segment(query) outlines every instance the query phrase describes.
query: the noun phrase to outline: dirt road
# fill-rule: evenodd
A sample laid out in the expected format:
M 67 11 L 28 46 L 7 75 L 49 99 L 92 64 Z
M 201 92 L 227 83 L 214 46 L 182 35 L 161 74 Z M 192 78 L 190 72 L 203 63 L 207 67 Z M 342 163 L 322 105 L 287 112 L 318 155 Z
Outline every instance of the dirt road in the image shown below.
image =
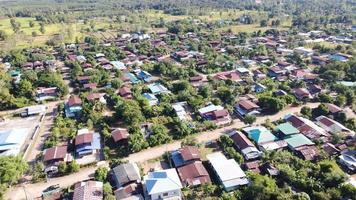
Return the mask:
M 64 177 L 54 178 L 50 180 L 46 183 L 28 184 L 25 186 L 27 193 L 27 195 L 34 199 L 35 198 L 40 197 L 42 191 L 51 185 L 58 184 L 64 188 L 74 184 L 79 181 L 84 180 L 90 179 L 97 167 L 95 166 L 93 167 L 85 168 L 80 170 L 80 172 L 70 175 Z M 130 162 L 141 162 L 162 156 L 166 151 L 171 151 L 180 148 L 180 141 L 175 141 L 175 142 L 160 146 L 151 148 L 131 155 L 126 158 L 124 158 Z M 196 137 L 199 142 L 206 142 L 217 139 L 228 130 L 235 128 L 241 128 L 247 125 L 239 120 L 234 120 L 233 124 L 229 126 L 211 131 L 208 131 L 197 134 Z M 264 123 L 266 119 L 273 121 L 277 120 L 283 117 L 287 114 L 299 112 L 302 106 L 297 107 L 289 107 L 278 113 L 273 115 L 265 116 L 257 118 L 256 124 Z M 21 199 L 25 199 L 25 194 L 22 187 L 14 187 L 7 192 L 5 199 L 17 200 Z M 317 107 L 320 103 L 308 103 L 306 106 L 313 108 Z

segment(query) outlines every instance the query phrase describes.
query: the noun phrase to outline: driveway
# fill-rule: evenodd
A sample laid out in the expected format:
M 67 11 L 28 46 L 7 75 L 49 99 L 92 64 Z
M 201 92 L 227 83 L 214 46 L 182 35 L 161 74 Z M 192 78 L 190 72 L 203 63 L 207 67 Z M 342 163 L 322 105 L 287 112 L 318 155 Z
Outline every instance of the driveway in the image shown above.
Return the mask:
M 49 182 L 45 183 L 27 184 L 25 187 L 28 197 L 35 198 L 40 197 L 42 191 L 51 185 L 58 184 L 63 188 L 68 187 L 80 181 L 90 179 L 98 166 L 91 166 L 93 167 L 83 168 L 77 173 L 62 177 L 50 179 Z M 142 151 L 137 153 L 132 154 L 123 160 L 131 162 L 141 162 L 152 159 L 162 156 L 165 152 L 175 150 L 180 148 L 180 141 L 175 141 L 175 142 L 151 148 Z M 226 132 L 234 128 L 242 128 L 246 125 L 242 122 L 238 120 L 234 120 L 233 124 L 229 126 L 217 129 L 196 134 L 196 139 L 200 142 L 206 142 L 217 139 Z M 257 118 L 256 124 L 264 123 L 266 119 L 273 121 L 277 120 L 283 117 L 287 114 L 295 113 L 300 112 L 301 107 L 306 106 L 313 108 L 317 107 L 320 103 L 309 103 L 303 106 L 295 107 L 289 107 L 278 113 L 277 114 L 260 117 Z M 23 187 L 20 186 L 9 189 L 6 195 L 5 194 L 5 199 L 10 199 L 14 200 L 25 199 L 25 195 Z M 106 166 L 107 166 L 107 162 L 101 162 Z

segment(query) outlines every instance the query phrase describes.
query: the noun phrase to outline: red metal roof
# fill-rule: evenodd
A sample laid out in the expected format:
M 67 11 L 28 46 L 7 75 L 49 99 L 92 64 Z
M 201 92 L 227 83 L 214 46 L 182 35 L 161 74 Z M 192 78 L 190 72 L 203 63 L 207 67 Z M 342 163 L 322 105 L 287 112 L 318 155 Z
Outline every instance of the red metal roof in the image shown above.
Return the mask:
M 231 137 L 235 144 L 238 148 L 238 149 L 242 150 L 248 147 L 255 147 L 253 143 L 243 134 L 239 132 L 237 132 L 237 133 L 231 136 Z
M 194 160 L 199 160 L 201 159 L 200 154 L 198 147 L 192 146 L 187 146 L 183 147 L 180 151 L 182 157 L 185 162 L 187 161 Z
M 124 129 L 118 128 L 111 132 L 111 134 L 115 142 L 122 141 L 120 140 L 127 139 L 129 135 L 129 134 L 127 130 L 128 129 Z
M 239 106 L 246 110 L 256 109 L 260 107 L 251 101 L 249 100 L 240 100 L 239 102 Z
M 204 167 L 202 163 L 203 162 L 197 161 L 196 162 L 177 168 L 178 173 L 182 181 L 185 185 L 198 185 L 206 183 L 210 183 L 211 181 L 210 177 L 207 171 Z
M 83 144 L 90 143 L 93 141 L 93 134 L 91 133 L 87 133 L 85 134 L 77 135 L 75 140 L 75 144 L 76 146 L 79 145 Z
M 81 105 L 81 103 L 82 103 L 80 98 L 77 96 L 71 96 L 68 101 L 68 105 L 70 106 Z
M 67 151 L 67 146 L 57 146 L 55 147 L 49 148 L 44 150 L 44 157 L 43 161 L 47 161 L 59 159 L 64 159 L 66 157 Z

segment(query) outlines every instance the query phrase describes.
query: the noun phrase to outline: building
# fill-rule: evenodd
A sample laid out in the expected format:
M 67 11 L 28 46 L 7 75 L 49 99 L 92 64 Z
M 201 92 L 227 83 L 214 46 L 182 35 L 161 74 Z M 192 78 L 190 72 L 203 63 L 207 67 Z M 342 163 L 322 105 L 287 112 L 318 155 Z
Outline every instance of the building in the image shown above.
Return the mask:
M 80 133 L 80 129 L 78 132 L 78 134 L 75 139 L 75 142 L 76 154 L 78 157 L 82 157 L 86 155 L 90 155 L 97 154 L 99 153 L 101 148 L 100 139 L 100 134 L 98 133 L 92 133 L 86 132 Z
M 234 110 L 240 117 L 245 117 L 247 115 L 256 115 L 260 114 L 259 109 L 260 111 L 260 107 L 253 102 L 249 100 L 245 99 L 241 100 L 239 100 L 239 102 L 235 105 Z
M 67 162 L 71 160 L 71 158 L 70 154 L 68 154 L 67 150 L 67 146 L 56 146 L 44 150 L 43 153 L 43 162 L 47 165 L 53 164 L 55 165 L 59 163 L 60 162 Z
M 243 155 L 246 160 L 249 160 L 259 158 L 262 154 L 255 146 L 245 135 L 240 132 L 237 132 L 231 136 L 232 140 L 233 140 L 235 145 L 237 148 Z
M 253 88 L 256 93 L 260 93 L 264 92 L 267 88 L 267 87 L 259 83 L 255 83 L 254 86 L 254 88 Z
M 89 101 L 98 101 L 104 104 L 106 104 L 107 103 L 105 97 L 106 94 L 104 93 L 91 93 L 85 98 Z
M 54 99 L 58 97 L 58 88 L 56 87 L 44 88 L 46 87 L 38 87 L 36 90 L 36 101 L 42 101 L 50 99 Z
M 172 104 L 172 106 L 175 112 L 179 119 L 183 121 L 186 120 L 187 120 L 188 116 L 187 112 L 185 110 L 184 106 L 188 105 L 187 104 L 186 102 L 180 102 Z
M 66 117 L 75 117 L 77 113 L 79 113 L 82 109 L 82 103 L 81 99 L 77 96 L 72 95 L 68 100 L 65 106 L 65 111 Z
M 275 130 L 279 136 L 283 138 L 284 137 L 291 135 L 300 133 L 298 129 L 291 125 L 291 124 L 287 122 L 285 123 L 279 124 L 276 128 Z
M 148 87 L 152 93 L 152 94 L 156 95 L 157 94 L 168 93 L 170 92 L 166 87 L 159 83 L 151 83 L 153 84 L 149 84 Z
M 3 131 L 0 131 L 0 156 L 16 156 L 20 153 L 21 149 L 25 142 L 28 134 L 29 130 L 24 128 L 18 129 L 20 128 L 16 128 L 12 129 Z
M 344 133 L 349 134 L 353 136 L 354 134 L 355 133 L 338 122 L 334 120 L 324 116 L 320 116 L 315 119 L 316 120 L 316 124 L 318 125 L 328 132 L 334 134 L 340 133 Z
M 74 187 L 73 200 L 89 200 L 87 199 L 94 200 L 102 200 L 103 198 L 103 184 L 102 182 L 92 181 L 89 181 L 85 182 L 76 183 Z
M 311 56 L 313 55 L 314 51 L 312 49 L 308 49 L 303 47 L 298 47 L 294 49 L 294 52 L 298 54 L 306 57 Z
M 206 120 L 212 121 L 216 123 L 215 124 L 219 126 L 221 125 L 225 125 L 231 123 L 232 120 L 228 111 L 221 106 L 215 106 L 215 105 L 211 103 L 204 107 L 198 110 L 199 114 Z
M 201 161 L 197 161 L 177 168 L 178 173 L 184 186 L 195 186 L 203 184 L 210 183 L 211 182 L 210 177 L 207 171 L 203 165 Z
M 137 74 L 137 77 L 147 83 L 147 82 L 151 82 L 152 80 L 152 75 L 146 71 L 144 71 L 140 70 Z
M 315 139 L 323 139 L 321 140 L 327 139 L 330 135 L 322 128 L 318 126 L 313 122 L 308 119 L 294 115 L 292 114 L 293 115 L 288 115 L 285 117 L 286 121 L 288 121 L 293 126 L 298 129 L 300 133 L 301 133 L 310 139 L 314 140 Z
M 121 128 L 117 128 L 111 132 L 112 137 L 115 142 L 120 142 L 120 143 L 124 142 L 126 143 L 129 136 L 129 133 L 127 129 Z
M 318 154 L 317 148 L 316 147 L 312 141 L 311 141 L 306 137 L 302 134 L 295 134 L 290 136 L 289 136 L 284 139 L 287 143 L 289 148 L 297 155 L 306 160 L 314 160 Z
M 178 175 L 175 169 L 171 168 L 172 169 L 160 170 L 152 172 L 148 172 L 148 175 L 144 177 L 144 187 L 146 191 L 147 197 L 144 199 L 158 200 L 171 199 L 180 200 L 182 199 L 181 188 L 182 190 L 182 185 Z
M 112 175 L 112 179 L 114 183 L 114 187 L 116 188 L 120 188 L 134 183 L 139 183 L 141 182 L 141 178 L 140 171 L 136 163 L 126 163 L 117 166 L 113 168 L 111 173 Z
M 233 159 L 227 159 L 221 152 L 217 152 L 215 153 L 209 154 L 208 153 L 207 158 L 219 180 L 219 181 L 227 192 L 231 191 L 239 187 L 240 186 L 249 184 L 249 181 L 246 175 L 240 167 L 238 163 Z
M 133 94 L 130 88 L 126 86 L 125 86 L 121 88 L 120 87 L 118 94 L 125 99 L 132 99 L 133 95 L 132 97 Z
M 157 97 L 153 94 L 149 93 L 143 93 L 142 96 L 148 100 L 150 106 L 158 105 L 159 101 Z
M 175 167 L 179 167 L 184 165 L 192 163 L 196 161 L 201 161 L 201 156 L 198 147 L 194 146 L 186 146 L 182 148 L 171 153 L 171 158 Z
M 246 133 L 248 137 L 254 141 L 256 143 L 260 145 L 261 144 L 269 142 L 276 141 L 278 138 L 272 134 L 269 130 L 262 126 L 257 126 L 253 127 L 247 127 L 242 129 L 242 131 Z
M 312 96 L 309 91 L 305 88 L 297 88 L 293 90 L 293 92 L 295 96 L 298 100 L 308 100 L 312 98 Z

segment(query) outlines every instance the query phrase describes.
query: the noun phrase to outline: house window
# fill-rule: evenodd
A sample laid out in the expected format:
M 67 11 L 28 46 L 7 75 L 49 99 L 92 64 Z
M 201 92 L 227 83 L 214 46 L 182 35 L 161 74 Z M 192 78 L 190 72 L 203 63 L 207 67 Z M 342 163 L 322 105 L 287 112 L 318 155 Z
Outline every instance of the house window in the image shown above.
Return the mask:
M 163 197 L 164 197 L 168 196 L 168 193 L 163 193 Z

